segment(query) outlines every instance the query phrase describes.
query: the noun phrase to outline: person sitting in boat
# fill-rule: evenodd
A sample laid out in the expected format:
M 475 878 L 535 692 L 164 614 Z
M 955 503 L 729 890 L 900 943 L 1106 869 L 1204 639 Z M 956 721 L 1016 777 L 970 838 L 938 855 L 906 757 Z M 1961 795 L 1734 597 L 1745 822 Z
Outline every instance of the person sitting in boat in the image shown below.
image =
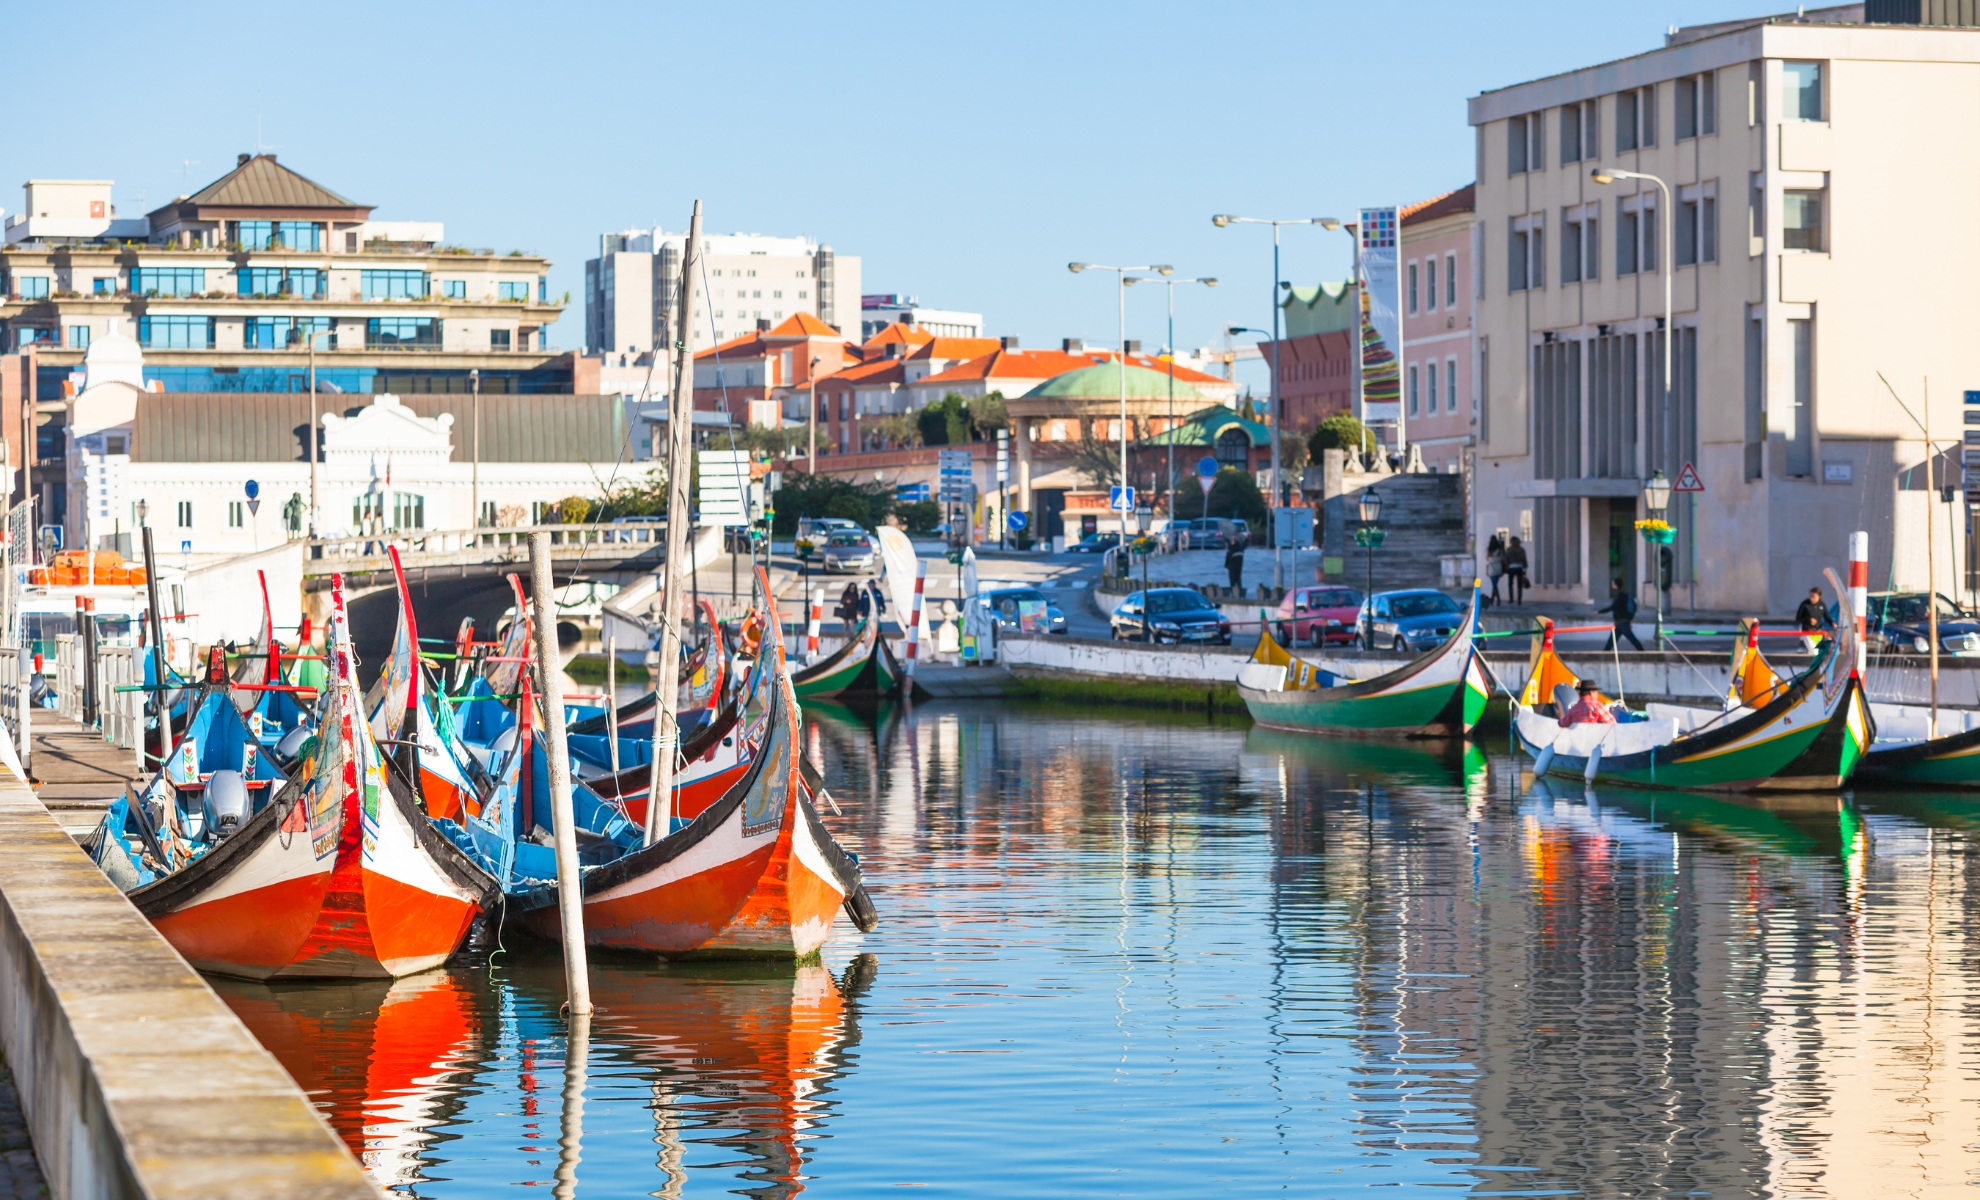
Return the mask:
M 1560 726 L 1567 727 L 1585 723 L 1616 724 L 1616 718 L 1603 701 L 1596 685 L 1585 679 L 1576 683 L 1577 701 L 1559 720 Z

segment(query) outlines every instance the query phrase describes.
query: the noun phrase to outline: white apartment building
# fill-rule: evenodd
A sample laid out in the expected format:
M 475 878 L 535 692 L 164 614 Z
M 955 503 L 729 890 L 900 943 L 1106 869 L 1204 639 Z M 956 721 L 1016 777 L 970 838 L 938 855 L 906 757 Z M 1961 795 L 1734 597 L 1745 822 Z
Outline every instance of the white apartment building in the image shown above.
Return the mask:
M 890 325 L 901 324 L 918 328 L 933 336 L 952 338 L 977 338 L 983 336 L 984 319 L 981 313 L 926 308 L 919 305 L 918 298 L 895 293 L 865 295 L 861 297 L 861 342 L 870 340 Z
M 1959 116 L 1980 103 L 1980 29 L 1870 22 L 1859 4 L 1672 31 L 1662 49 L 1485 93 L 1469 101 L 1477 138 L 1476 377 L 1482 380 L 1474 497 L 1478 549 L 1497 530 L 1526 540 L 1536 600 L 1602 600 L 1611 578 L 1624 577 L 1650 611 L 1652 560 L 1636 531 L 1647 476 L 1694 464 L 1705 491 L 1672 500 L 1669 606 L 1781 613 L 1844 561 L 1851 530 L 1872 532 L 1872 588 L 1924 586 L 1928 553 L 1938 557 L 1940 589 L 1955 591 L 1954 562 L 1965 563 L 1966 505 L 1941 502 L 1926 472 L 1926 392 L 1941 471 L 1931 481 L 1958 485 L 1956 448 L 1967 426 L 1979 457 L 1980 343 L 1972 337 L 1968 282 L 1980 269 L 1980 227 L 1956 216 L 1980 189 L 1980 137 Z M 1938 502 L 1937 535 L 1926 543 L 1926 505 Z M 1591 177 L 1595 167 L 1657 177 L 1649 179 Z M 1665 330 L 1664 273 L 1671 279 L 1671 330 Z M 1666 350 L 1672 362 L 1668 405 L 1663 385 Z
M 702 309 L 696 316 L 694 344 L 705 347 L 776 325 L 800 313 L 810 314 L 843 333 L 859 327 L 860 261 L 806 238 L 741 234 L 704 234 L 706 276 L 701 282 Z M 590 352 L 604 356 L 607 365 L 634 366 L 658 345 L 664 355 L 680 334 L 674 320 L 686 235 L 657 228 L 601 234 L 599 256 L 585 263 L 586 346 Z

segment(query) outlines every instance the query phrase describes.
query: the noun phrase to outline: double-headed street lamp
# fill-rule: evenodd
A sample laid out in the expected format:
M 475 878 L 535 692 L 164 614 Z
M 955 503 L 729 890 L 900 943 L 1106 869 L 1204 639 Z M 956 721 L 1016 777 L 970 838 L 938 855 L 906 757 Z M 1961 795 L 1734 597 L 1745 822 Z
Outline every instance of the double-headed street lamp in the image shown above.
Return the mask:
M 1173 504 L 1173 483 L 1176 476 L 1174 460 L 1175 448 L 1173 434 L 1175 427 L 1174 398 L 1174 374 L 1176 363 L 1176 351 L 1174 335 L 1174 287 L 1178 284 L 1199 284 L 1209 287 L 1216 287 L 1219 281 L 1213 277 L 1181 279 L 1142 276 L 1123 278 L 1123 287 L 1146 281 L 1162 282 L 1167 285 L 1168 316 L 1167 335 L 1167 351 L 1169 355 L 1168 378 L 1168 431 L 1169 435 L 1167 473 L 1162 493 L 1169 499 L 1170 519 L 1174 519 Z
M 1077 274 L 1089 269 L 1108 270 L 1117 272 L 1117 285 L 1120 359 L 1118 366 L 1120 413 L 1120 445 L 1122 498 L 1126 497 L 1130 482 L 1127 452 L 1128 417 L 1125 374 L 1127 353 L 1125 333 L 1125 291 L 1129 272 L 1148 271 L 1165 277 L 1173 274 L 1173 267 L 1167 265 L 1115 266 L 1078 262 L 1068 263 L 1069 272 Z M 1120 519 L 1120 536 L 1124 543 L 1127 530 L 1127 509 L 1123 509 Z
M 1306 224 L 1339 228 L 1340 222 L 1331 218 L 1265 219 L 1218 213 L 1211 218 L 1214 226 L 1221 228 L 1234 224 L 1258 224 L 1271 226 L 1273 231 L 1274 278 L 1272 291 L 1273 327 L 1273 366 L 1270 402 L 1270 424 L 1272 428 L 1271 466 L 1274 491 L 1279 502 L 1274 508 L 1285 505 L 1286 490 L 1282 476 L 1280 440 L 1282 431 L 1279 335 L 1281 317 L 1280 246 L 1280 226 Z M 1274 589 L 1284 587 L 1279 557 L 1274 553 Z M 1268 529 L 1268 536 L 1276 534 L 1276 529 Z M 1276 548 L 1276 537 L 1272 536 L 1271 544 Z

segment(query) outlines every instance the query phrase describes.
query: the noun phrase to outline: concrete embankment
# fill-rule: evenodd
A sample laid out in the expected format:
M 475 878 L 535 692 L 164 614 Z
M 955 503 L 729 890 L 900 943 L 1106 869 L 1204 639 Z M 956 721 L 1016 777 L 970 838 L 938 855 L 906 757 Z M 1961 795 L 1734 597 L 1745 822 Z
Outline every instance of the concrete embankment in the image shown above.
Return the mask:
M 1151 645 L 1044 636 L 1007 636 L 998 640 L 998 662 L 1024 681 L 1044 681 L 1073 697 L 1102 701 L 1204 704 L 1226 690 L 1234 704 L 1237 671 L 1250 654 L 1225 648 Z M 1561 658 L 1571 671 L 1634 703 L 1653 701 L 1717 706 L 1731 685 L 1731 665 L 1726 654 L 1689 655 L 1672 652 L 1563 652 Z M 1930 695 L 1929 668 L 1922 658 L 1872 660 L 1868 688 L 1873 699 L 1923 704 Z M 1952 707 L 1980 707 L 1980 659 L 1943 660 L 1939 685 L 1940 704 Z M 1301 651 L 1312 662 L 1340 662 L 1361 678 L 1402 665 L 1408 657 L 1397 654 L 1342 654 Z M 1528 656 L 1524 653 L 1487 653 L 1483 656 L 1494 680 L 1515 693 L 1526 683 Z M 1770 660 L 1783 675 L 1807 669 L 1807 655 L 1776 655 Z
M 311 1200 L 379 1200 L 380 1193 L 279 1064 L 90 861 L 28 788 L 10 779 L 0 785 L 0 1044 L 13 1071 L 38 1160 L 55 1200 L 107 1197 L 177 1197 L 219 1200 L 307 1197 Z

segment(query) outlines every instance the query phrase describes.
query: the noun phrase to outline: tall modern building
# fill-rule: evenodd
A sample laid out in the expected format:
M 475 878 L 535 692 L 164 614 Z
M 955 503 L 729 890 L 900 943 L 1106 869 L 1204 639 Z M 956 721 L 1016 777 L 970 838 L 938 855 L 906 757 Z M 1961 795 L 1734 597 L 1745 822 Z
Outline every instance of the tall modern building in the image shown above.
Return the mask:
M 1599 601 L 1619 577 L 1651 608 L 1653 578 L 1663 576 L 1665 606 L 1781 614 L 1844 562 L 1851 530 L 1872 531 L 1871 577 L 1881 586 L 1921 587 L 1934 557 L 1942 591 L 1957 587 L 1969 513 L 1936 490 L 1960 485 L 1962 429 L 1980 427 L 1980 357 L 1964 280 L 1980 270 L 1980 225 L 1929 218 L 1980 191 L 1980 142 L 1959 119 L 1925 119 L 1971 108 L 1980 76 L 1980 30 L 1939 24 L 1950 6 L 1874 2 L 1672 30 L 1662 48 L 1485 93 L 1469 101 L 1477 158 L 1475 269 L 1475 356 L 1481 387 L 1474 493 L 1477 542 L 1500 530 L 1526 540 L 1536 600 Z M 1675 482 L 1691 463 L 1703 491 L 1677 493 L 1667 510 L 1677 541 L 1653 560 L 1633 523 L 1650 515 L 1644 484 L 1657 470 Z M 1929 506 L 1937 505 L 1936 536 L 1926 539 Z M 1929 422 L 1938 445 L 1928 452 L 1920 425 Z
M 850 335 L 859 321 L 860 260 L 804 238 L 741 234 L 704 236 L 706 274 L 700 285 L 704 308 L 696 315 L 695 342 L 701 348 L 777 326 L 802 312 Z M 655 229 L 602 234 L 597 257 L 585 262 L 585 344 L 590 352 L 603 356 L 607 364 L 632 365 L 659 346 L 663 354 L 681 336 L 675 313 L 686 234 Z
M 25 212 L 9 220 L 0 252 L 0 332 L 7 350 L 34 350 L 40 400 L 60 399 L 90 344 L 118 320 L 141 343 L 146 386 L 169 392 L 291 392 L 307 390 L 307 347 L 315 341 L 319 384 L 348 393 L 469 392 L 474 371 L 485 393 L 572 392 L 576 362 L 549 349 L 548 332 L 563 308 L 547 294 L 547 259 L 517 250 L 505 253 L 446 244 L 441 223 L 373 220 L 373 206 L 351 200 L 264 155 L 242 155 L 235 169 L 192 195 L 180 197 L 140 218 L 118 217 L 109 181 L 29 181 Z

